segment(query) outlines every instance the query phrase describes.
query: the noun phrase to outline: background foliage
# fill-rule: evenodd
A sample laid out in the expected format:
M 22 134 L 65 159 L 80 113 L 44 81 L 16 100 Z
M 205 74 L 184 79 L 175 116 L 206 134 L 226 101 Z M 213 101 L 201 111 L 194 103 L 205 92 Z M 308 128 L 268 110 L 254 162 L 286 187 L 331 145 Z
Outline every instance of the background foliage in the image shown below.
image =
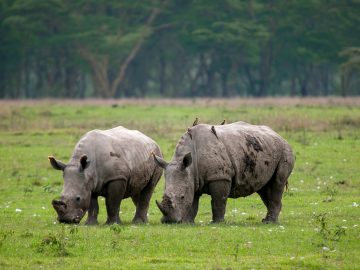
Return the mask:
M 93 97 L 146 97 L 163 96 L 170 97 L 215 96 L 324 95 L 359 95 L 359 55 L 360 37 L 358 29 L 360 22 L 360 2 L 355 0 L 340 1 L 328 0 L 295 1 L 231 0 L 218 1 L 202 0 L 153 0 L 147 1 L 131 0 L 47 0 L 1 0 L 0 8 L 0 98 L 68 97 L 72 98 Z

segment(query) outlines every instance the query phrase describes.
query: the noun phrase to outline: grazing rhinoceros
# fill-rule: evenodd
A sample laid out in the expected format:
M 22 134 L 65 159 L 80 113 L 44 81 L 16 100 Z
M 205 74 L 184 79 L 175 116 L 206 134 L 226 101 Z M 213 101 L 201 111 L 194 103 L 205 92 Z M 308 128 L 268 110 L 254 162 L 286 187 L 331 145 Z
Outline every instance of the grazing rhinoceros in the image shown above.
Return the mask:
M 48 157 L 53 168 L 63 171 L 64 185 L 60 200 L 53 200 L 52 204 L 58 214 L 58 221 L 66 223 L 79 223 L 83 216 L 88 211 L 87 225 L 96 224 L 99 209 L 97 197 L 102 196 L 106 198 L 107 224 L 120 223 L 119 212 L 121 200 L 130 197 L 136 206 L 136 212 L 132 222 L 138 223 L 147 222 L 147 213 L 151 196 L 155 187 L 161 176 L 162 171 L 154 161 L 151 154 L 162 155 L 158 145 L 153 140 L 136 130 L 129 130 L 123 127 L 118 127 L 108 130 L 94 130 L 85 134 L 76 145 L 69 163 L 65 164 L 52 157 Z
M 290 145 L 281 137 L 267 126 L 257 126 L 242 122 L 223 124 L 214 126 L 203 124 L 196 125 L 189 129 L 181 138 L 177 145 L 172 159 L 169 164 L 159 156 L 153 155 L 159 166 L 165 169 L 165 190 L 162 202 L 156 202 L 163 215 L 162 222 L 168 223 L 193 222 L 197 213 L 199 198 L 203 193 L 211 195 L 212 215 L 213 222 L 219 222 L 224 220 L 227 198 L 245 197 L 257 191 L 268 210 L 263 222 L 277 222 L 282 205 L 281 201 L 283 192 L 294 165 L 294 157 Z

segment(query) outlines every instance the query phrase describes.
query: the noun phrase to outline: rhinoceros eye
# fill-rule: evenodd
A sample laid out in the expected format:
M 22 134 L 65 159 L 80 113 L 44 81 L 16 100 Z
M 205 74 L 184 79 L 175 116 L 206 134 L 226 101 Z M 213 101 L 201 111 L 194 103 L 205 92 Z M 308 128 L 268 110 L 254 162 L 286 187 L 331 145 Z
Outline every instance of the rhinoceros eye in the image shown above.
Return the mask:
M 77 202 L 80 202 L 81 199 L 80 196 L 77 196 L 76 199 Z

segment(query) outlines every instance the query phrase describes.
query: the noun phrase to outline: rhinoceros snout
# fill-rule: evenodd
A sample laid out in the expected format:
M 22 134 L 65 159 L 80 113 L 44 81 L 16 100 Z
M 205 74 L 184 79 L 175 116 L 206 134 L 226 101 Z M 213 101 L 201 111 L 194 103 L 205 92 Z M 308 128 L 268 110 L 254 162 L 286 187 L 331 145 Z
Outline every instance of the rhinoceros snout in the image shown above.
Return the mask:
M 67 206 L 66 203 L 60 200 L 54 200 L 53 199 L 52 204 L 54 208 L 58 214 L 59 216 L 64 214 L 66 210 Z
M 161 222 L 164 224 L 178 224 L 183 222 L 180 220 L 172 219 L 168 216 L 164 216 L 161 218 Z
M 80 222 L 82 217 L 78 215 L 74 217 L 72 217 L 68 215 L 58 215 L 58 220 L 60 223 L 73 224 L 79 224 Z
M 56 199 L 52 200 L 52 204 L 54 207 L 57 206 L 64 206 L 66 209 L 66 203 L 60 200 L 54 200 Z
M 72 222 L 73 223 L 78 224 L 80 222 L 80 218 L 78 217 L 77 217 L 73 219 Z

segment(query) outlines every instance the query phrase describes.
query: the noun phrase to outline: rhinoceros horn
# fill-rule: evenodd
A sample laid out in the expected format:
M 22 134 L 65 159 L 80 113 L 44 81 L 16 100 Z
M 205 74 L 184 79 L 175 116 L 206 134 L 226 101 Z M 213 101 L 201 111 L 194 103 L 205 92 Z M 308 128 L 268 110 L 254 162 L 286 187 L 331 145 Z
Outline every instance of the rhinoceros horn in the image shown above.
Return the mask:
M 61 215 L 65 213 L 65 210 L 67 207 L 66 203 L 60 200 L 53 200 L 52 203 L 53 206 L 56 211 L 59 215 Z
M 156 200 L 156 203 L 158 207 L 164 216 L 168 215 L 167 214 L 167 213 L 164 206 Z

